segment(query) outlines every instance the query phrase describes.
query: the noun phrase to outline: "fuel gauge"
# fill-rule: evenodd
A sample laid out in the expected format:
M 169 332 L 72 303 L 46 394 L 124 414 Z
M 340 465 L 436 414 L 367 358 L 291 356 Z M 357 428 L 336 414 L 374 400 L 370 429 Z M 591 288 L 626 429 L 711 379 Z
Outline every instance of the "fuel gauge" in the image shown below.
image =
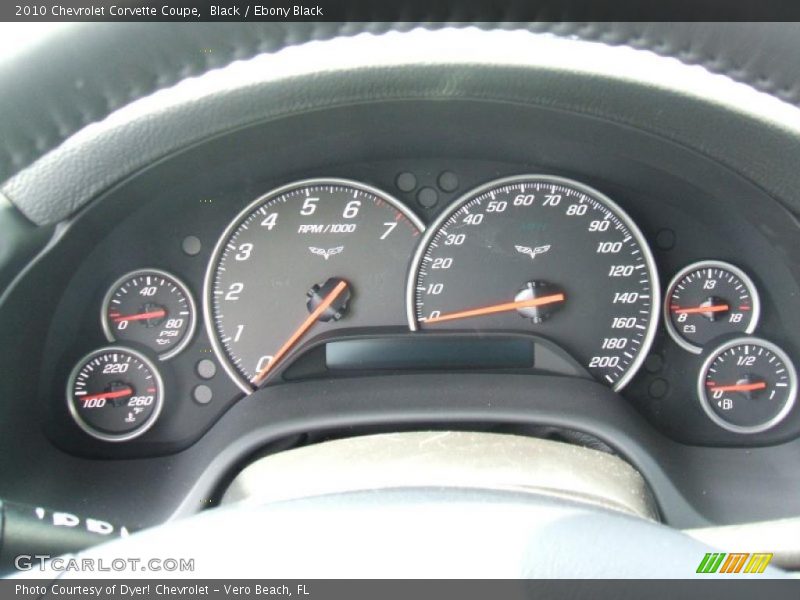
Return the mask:
M 791 360 L 785 352 L 771 342 L 753 337 L 742 337 L 727 342 L 715 349 L 708 357 L 702 366 L 698 383 L 698 395 L 704 411 L 719 426 L 733 432 L 747 434 L 762 432 L 780 423 L 792 409 L 797 394 L 797 375 Z
M 705 346 L 714 339 L 726 334 L 743 333 L 748 334 L 754 331 L 758 322 L 760 307 L 758 293 L 751 279 L 740 269 L 731 264 L 719 261 L 703 261 L 686 266 L 673 279 L 667 289 L 667 296 L 664 305 L 666 327 L 669 334 L 681 347 L 696 354 L 700 354 Z

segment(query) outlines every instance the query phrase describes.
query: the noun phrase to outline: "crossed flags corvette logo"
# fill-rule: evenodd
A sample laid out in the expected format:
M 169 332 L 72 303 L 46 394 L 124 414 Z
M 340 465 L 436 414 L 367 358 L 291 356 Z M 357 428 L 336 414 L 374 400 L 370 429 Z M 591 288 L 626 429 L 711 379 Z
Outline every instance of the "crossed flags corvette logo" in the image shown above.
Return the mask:
M 519 253 L 530 256 L 531 260 L 534 260 L 537 255 L 543 254 L 549 251 L 551 247 L 550 245 L 537 246 L 533 248 L 525 246 L 515 245 L 515 248 Z
M 332 256 L 339 254 L 344 250 L 344 246 L 340 246 L 332 248 L 325 249 L 314 247 L 309 247 L 310 252 L 315 255 L 323 257 L 326 261 Z

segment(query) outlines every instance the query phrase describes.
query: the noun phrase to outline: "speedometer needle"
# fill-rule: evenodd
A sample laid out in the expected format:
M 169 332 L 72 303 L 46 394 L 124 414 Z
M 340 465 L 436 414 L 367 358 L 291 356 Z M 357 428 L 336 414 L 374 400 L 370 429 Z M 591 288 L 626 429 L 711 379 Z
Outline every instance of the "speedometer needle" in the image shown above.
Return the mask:
M 565 295 L 562 293 L 558 293 L 527 300 L 517 301 L 499 304 L 457 312 L 447 313 L 434 317 L 427 318 L 423 321 L 427 324 L 467 318 L 527 308 L 531 308 L 565 301 Z
M 348 287 L 347 281 L 341 280 L 309 315 L 303 322 L 292 334 L 273 356 L 272 358 L 252 380 L 252 383 L 256 385 L 260 384 L 275 365 L 277 365 L 280 361 L 293 346 Z

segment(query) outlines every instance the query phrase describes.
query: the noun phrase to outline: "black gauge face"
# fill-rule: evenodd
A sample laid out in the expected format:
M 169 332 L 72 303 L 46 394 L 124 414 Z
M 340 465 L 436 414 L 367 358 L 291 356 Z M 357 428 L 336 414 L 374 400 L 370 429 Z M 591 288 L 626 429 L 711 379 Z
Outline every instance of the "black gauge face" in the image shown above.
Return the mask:
M 146 269 L 127 274 L 112 285 L 105 297 L 102 309 L 102 323 L 108 341 L 134 342 L 142 344 L 157 353 L 162 360 L 174 356 L 183 349 L 192 337 L 195 324 L 195 309 L 193 300 L 186 286 L 172 275 L 155 269 Z
M 698 385 L 698 394 L 704 410 L 714 422 L 725 429 L 739 433 L 757 433 L 769 429 L 784 419 L 794 404 L 797 388 L 796 373 L 793 365 L 786 353 L 772 343 L 756 338 L 739 338 L 728 342 L 713 351 L 706 360 L 701 370 Z
M 92 352 L 78 363 L 69 377 L 67 391 L 67 401 L 70 412 L 78 425 L 88 434 L 105 441 L 125 441 L 141 435 L 156 421 L 161 410 L 163 394 L 162 381 L 154 365 L 138 352 L 118 347 L 109 347 Z
M 581 361 L 598 380 L 618 390 L 622 388 L 638 369 L 651 343 L 658 314 L 659 285 L 651 253 L 638 228 L 622 210 L 603 194 L 577 182 L 551 176 L 521 176 L 489 183 L 455 202 L 429 229 L 418 250 L 407 288 L 408 315 L 411 328 L 437 332 L 446 329 L 532 332 L 551 339 Z
M 752 333 L 757 326 L 760 308 L 757 290 L 749 277 L 735 266 L 719 261 L 704 261 L 687 266 L 677 274 L 668 288 L 665 304 L 665 323 L 670 336 L 683 348 L 698 354 L 709 342 L 723 335 L 735 333 Z
M 274 368 L 311 336 L 343 328 L 405 325 L 403 290 L 409 258 L 418 239 L 422 223 L 395 199 L 373 188 L 355 182 L 325 179 L 299 182 L 274 190 L 247 207 L 224 232 L 212 257 L 206 279 L 207 325 L 213 344 L 228 372 L 246 392 L 266 381 Z

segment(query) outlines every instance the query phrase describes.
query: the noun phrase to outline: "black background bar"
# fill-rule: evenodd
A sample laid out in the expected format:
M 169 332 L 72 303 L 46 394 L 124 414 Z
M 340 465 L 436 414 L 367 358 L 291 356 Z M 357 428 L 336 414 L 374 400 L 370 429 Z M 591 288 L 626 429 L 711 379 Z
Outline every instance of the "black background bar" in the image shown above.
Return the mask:
M 297 21 L 351 21 L 466 22 L 481 21 L 504 22 L 556 21 L 794 21 L 800 19 L 800 2 L 794 0 L 491 0 L 344 0 L 274 1 L 270 0 L 203 2 L 187 0 L 36 0 L 12 0 L 0 3 L 0 21 L 260 21 L 264 22 Z

